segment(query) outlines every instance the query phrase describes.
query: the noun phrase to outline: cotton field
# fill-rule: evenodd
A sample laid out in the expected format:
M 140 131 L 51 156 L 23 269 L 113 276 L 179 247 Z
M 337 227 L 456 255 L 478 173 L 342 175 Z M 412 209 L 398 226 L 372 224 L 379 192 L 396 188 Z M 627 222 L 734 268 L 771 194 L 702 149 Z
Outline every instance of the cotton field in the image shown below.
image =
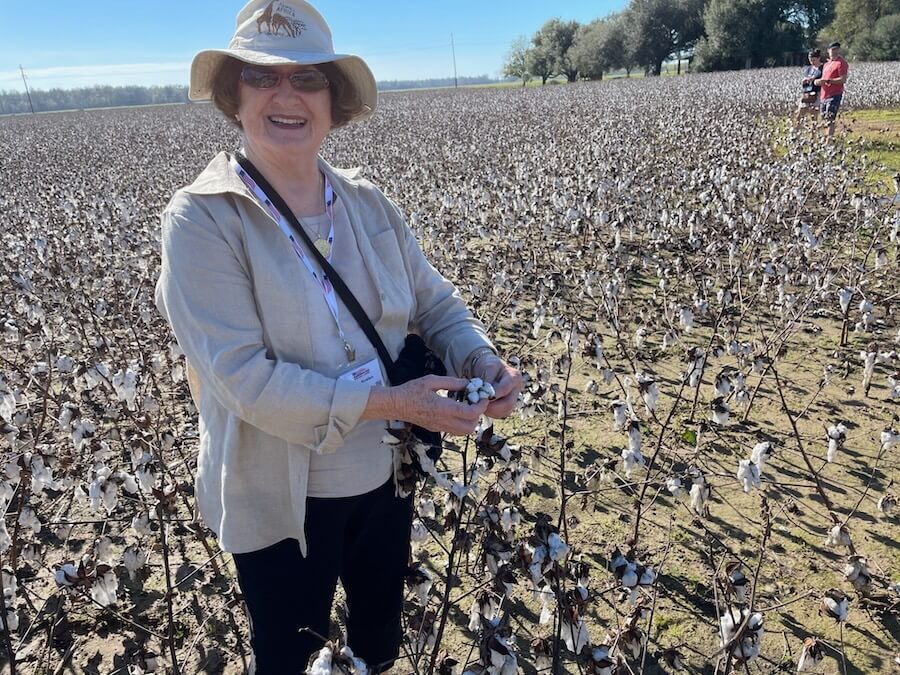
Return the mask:
M 402 659 L 394 673 L 454 673 L 889 672 L 900 667 L 900 269 L 900 201 L 873 184 L 873 164 L 841 135 L 853 127 L 853 109 L 900 107 L 900 64 L 853 64 L 834 145 L 815 127 L 790 128 L 800 71 L 783 69 L 526 88 L 446 90 L 383 95 L 374 119 L 331 135 L 324 154 L 337 166 L 357 167 L 399 204 L 433 264 L 456 283 L 508 360 L 519 365 L 528 380 L 517 413 L 469 438 L 451 438 L 436 464 L 405 437 L 401 484 L 417 496 Z M 159 265 L 159 214 L 176 188 L 190 182 L 216 152 L 237 148 L 238 135 L 211 106 L 195 105 L 0 118 L 0 239 L 3 248 L 0 305 L 0 536 L 0 660 L 7 673 L 245 673 L 250 659 L 248 625 L 232 567 L 197 514 L 192 496 L 199 433 L 181 352 L 152 302 Z M 342 608 L 336 605 L 331 645 L 317 657 L 314 672 L 366 672 L 341 636 Z

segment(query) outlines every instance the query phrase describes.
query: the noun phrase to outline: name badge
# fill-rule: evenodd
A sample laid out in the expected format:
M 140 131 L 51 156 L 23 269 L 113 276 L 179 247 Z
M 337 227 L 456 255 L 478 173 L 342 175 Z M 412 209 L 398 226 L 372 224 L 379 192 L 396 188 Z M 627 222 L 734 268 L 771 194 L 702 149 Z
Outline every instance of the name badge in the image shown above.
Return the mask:
M 372 386 L 384 385 L 384 382 L 378 358 L 375 358 L 366 363 L 356 367 L 340 376 L 339 379 L 354 382 L 358 382 Z

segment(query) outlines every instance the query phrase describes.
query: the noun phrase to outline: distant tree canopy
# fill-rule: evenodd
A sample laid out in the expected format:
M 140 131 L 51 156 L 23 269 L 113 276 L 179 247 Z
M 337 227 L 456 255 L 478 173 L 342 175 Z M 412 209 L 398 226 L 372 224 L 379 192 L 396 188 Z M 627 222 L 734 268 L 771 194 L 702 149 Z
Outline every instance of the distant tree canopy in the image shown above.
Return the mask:
M 851 58 L 862 60 L 900 60 L 900 0 L 837 0 L 833 21 L 823 32 L 824 39 L 841 41 L 844 48 Z
M 840 40 L 851 58 L 859 60 L 900 60 L 900 0 L 630 0 L 623 11 L 581 25 L 556 18 L 548 20 L 531 38 L 530 44 L 520 40 L 508 56 L 505 74 L 523 79 L 539 77 L 544 84 L 551 78 L 565 76 L 570 82 L 580 78 L 599 79 L 612 70 L 642 68 L 647 75 L 659 75 L 665 62 L 674 58 L 689 58 L 694 67 L 701 70 L 721 70 L 795 63 L 803 52 L 834 40 Z
M 144 87 L 140 86 L 97 86 L 69 89 L 31 90 L 31 98 L 35 112 L 48 112 L 74 109 L 178 103 L 187 103 L 187 86 L 173 85 Z M 13 91 L 0 91 L 0 114 L 14 114 L 31 112 L 27 95 L 23 92 Z

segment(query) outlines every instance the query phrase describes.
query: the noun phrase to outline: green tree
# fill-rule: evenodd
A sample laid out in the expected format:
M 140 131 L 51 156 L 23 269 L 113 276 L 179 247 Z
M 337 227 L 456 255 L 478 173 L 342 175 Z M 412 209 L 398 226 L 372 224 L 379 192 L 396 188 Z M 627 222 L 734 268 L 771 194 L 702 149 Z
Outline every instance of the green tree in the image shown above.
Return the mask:
M 894 14 L 900 13 L 900 0 L 837 0 L 834 15 L 834 20 L 827 30 L 830 37 L 850 43 L 856 35 L 872 29 L 877 21 L 882 17 Z
M 632 61 L 643 66 L 648 74 L 657 75 L 661 73 L 663 62 L 675 53 L 693 45 L 702 34 L 703 26 L 702 20 L 703 0 L 632 0 L 624 12 L 628 26 L 628 52 Z
M 522 80 L 523 88 L 531 78 L 531 74 L 528 65 L 528 56 L 529 44 L 526 37 L 521 36 L 513 42 L 507 55 L 503 70 L 503 75 L 507 77 L 515 77 Z
M 865 30 L 853 37 L 850 54 L 853 58 L 869 61 L 887 61 L 900 60 L 900 13 L 880 17 L 874 24 L 870 30 Z
M 833 22 L 820 33 L 820 39 L 824 42 L 835 40 L 841 41 L 848 53 L 854 58 L 865 58 L 858 53 L 854 45 L 859 37 L 864 38 L 865 44 L 860 51 L 867 54 L 882 50 L 871 41 L 886 39 L 890 28 L 890 21 L 879 30 L 882 37 L 874 38 L 876 24 L 881 19 L 896 14 L 900 14 L 900 0 L 837 0 Z
M 528 50 L 527 55 L 527 69 L 533 75 L 540 78 L 543 86 L 548 79 L 556 74 L 554 68 L 554 58 L 548 46 L 542 44 L 538 45 L 533 44 Z
M 792 23 L 802 27 L 804 36 L 804 45 L 807 49 L 815 46 L 818 34 L 835 18 L 835 0 L 797 0 L 787 4 L 784 13 L 786 19 Z
M 555 18 L 547 21 L 536 33 L 532 39 L 532 47 L 530 57 L 530 69 L 532 73 L 542 78 L 542 84 L 546 83 L 547 79 L 556 75 L 565 75 L 570 83 L 577 79 L 578 72 L 569 54 L 579 25 L 576 21 L 565 22 Z
M 581 76 L 601 80 L 605 72 L 626 66 L 626 46 L 625 25 L 621 14 L 614 14 L 579 27 L 569 53 L 574 64 Z
M 803 50 L 804 32 L 802 25 L 791 20 L 791 5 L 783 0 L 710 0 L 704 14 L 706 36 L 698 42 L 695 52 L 696 65 L 701 70 L 735 69 L 745 67 L 758 67 L 779 63 L 784 54 Z

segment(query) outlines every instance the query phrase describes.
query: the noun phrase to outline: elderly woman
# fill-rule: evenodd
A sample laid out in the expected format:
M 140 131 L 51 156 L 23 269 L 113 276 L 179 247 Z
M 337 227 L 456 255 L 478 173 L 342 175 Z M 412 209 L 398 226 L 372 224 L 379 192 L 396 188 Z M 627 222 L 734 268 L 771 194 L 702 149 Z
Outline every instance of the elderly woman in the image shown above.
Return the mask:
M 348 597 L 348 644 L 375 669 L 387 669 L 398 655 L 404 574 L 408 564 L 411 499 L 396 497 L 392 449 L 381 442 L 388 421 L 402 421 L 439 432 L 469 434 L 483 414 L 502 419 L 512 411 L 521 387 L 521 374 L 503 362 L 452 284 L 429 264 L 396 206 L 368 181 L 329 165 L 318 153 L 330 131 L 373 114 L 377 97 L 373 74 L 359 57 L 334 53 L 330 30 L 318 11 L 302 0 L 253 0 L 241 10 L 229 49 L 201 51 L 192 63 L 190 96 L 195 100 L 210 99 L 242 133 L 242 154 L 219 153 L 193 183 L 177 192 L 162 215 L 162 267 L 156 301 L 188 359 L 200 415 L 200 444 L 196 492 L 201 515 L 234 560 L 250 617 L 256 673 L 300 673 L 329 630 L 329 615 L 338 578 Z M 401 384 L 388 381 L 389 369 L 327 275 L 312 248 L 318 249 L 364 310 L 392 359 L 397 358 L 409 330 L 419 334 L 452 373 L 493 382 L 496 398 L 470 406 L 438 392 L 463 390 L 468 379 L 428 375 Z M 309 235 L 309 246 L 295 226 Z

